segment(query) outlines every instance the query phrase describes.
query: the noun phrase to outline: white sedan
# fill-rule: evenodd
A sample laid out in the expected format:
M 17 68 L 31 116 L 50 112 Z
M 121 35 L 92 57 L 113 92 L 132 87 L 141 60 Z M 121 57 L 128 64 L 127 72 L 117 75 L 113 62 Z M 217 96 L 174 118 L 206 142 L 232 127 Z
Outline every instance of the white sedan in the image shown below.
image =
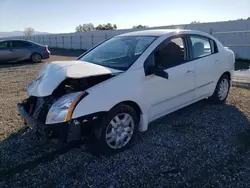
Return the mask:
M 214 103 L 220 104 L 225 102 L 230 88 L 235 59 L 232 51 L 224 47 L 217 39 L 210 35 L 199 31 L 183 30 L 146 30 L 123 34 L 107 40 L 91 49 L 74 61 L 54 62 L 48 63 L 41 69 L 37 78 L 28 86 L 27 90 L 30 97 L 18 105 L 19 112 L 24 118 L 27 125 L 46 138 L 57 137 L 67 143 L 80 139 L 86 135 L 91 135 L 93 148 L 98 151 L 106 153 L 112 153 L 120 151 L 133 144 L 138 133 L 147 130 L 149 122 L 203 99 L 208 98 Z

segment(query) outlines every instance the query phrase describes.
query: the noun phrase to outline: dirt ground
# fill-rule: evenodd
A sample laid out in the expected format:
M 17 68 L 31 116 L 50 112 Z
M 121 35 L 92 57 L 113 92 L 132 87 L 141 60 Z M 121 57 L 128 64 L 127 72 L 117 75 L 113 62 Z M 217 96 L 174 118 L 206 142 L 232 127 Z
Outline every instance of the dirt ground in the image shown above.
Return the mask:
M 141 135 L 136 146 L 118 155 L 111 157 L 97 157 L 90 154 L 84 145 L 70 150 L 57 150 L 57 142 L 42 144 L 34 140 L 31 131 L 23 128 L 24 124 L 17 111 L 16 104 L 27 97 L 26 86 L 36 76 L 43 63 L 37 64 L 24 63 L 11 65 L 0 65 L 0 187 L 213 187 L 250 187 L 250 181 L 250 88 L 232 87 L 226 105 L 212 105 L 202 101 L 165 117 L 151 124 L 149 130 Z M 73 52 L 69 56 L 61 51 L 52 51 L 53 56 L 47 61 L 64 60 L 72 60 L 83 52 Z

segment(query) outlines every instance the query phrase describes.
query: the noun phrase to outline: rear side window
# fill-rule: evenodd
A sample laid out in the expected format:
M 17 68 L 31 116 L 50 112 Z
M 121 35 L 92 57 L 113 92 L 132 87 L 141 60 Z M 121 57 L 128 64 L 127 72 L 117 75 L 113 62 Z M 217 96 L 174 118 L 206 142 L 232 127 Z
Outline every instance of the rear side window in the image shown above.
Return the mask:
M 205 37 L 199 36 L 190 36 L 192 51 L 192 55 L 193 59 L 195 59 L 203 57 L 216 53 L 218 53 L 218 50 L 216 42 L 213 40 Z
M 27 47 L 31 46 L 31 44 L 27 42 L 23 41 L 12 41 L 12 47 L 20 48 Z
M 212 51 L 209 39 L 204 37 L 196 36 L 191 36 L 190 38 L 192 46 L 193 58 L 193 59 L 200 58 L 205 56 L 213 54 L 212 53 Z

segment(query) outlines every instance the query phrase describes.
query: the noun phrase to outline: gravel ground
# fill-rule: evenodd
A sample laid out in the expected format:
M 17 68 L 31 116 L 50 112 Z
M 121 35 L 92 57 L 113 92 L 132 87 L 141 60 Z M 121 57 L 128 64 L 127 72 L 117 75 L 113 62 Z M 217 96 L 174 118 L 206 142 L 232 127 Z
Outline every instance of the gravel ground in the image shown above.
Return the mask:
M 19 64 L 11 67 L 6 65 L 0 65 L 0 141 L 0 187 L 108 187 L 112 188 L 121 187 L 250 187 L 250 181 L 250 96 L 250 87 L 232 87 L 227 103 L 223 105 L 210 105 L 204 100 L 151 123 L 148 131 L 141 134 L 135 146 L 124 152 L 111 157 L 99 157 L 91 155 L 84 144 L 73 148 L 60 148 L 60 143 L 53 141 L 45 143 L 35 140 L 31 131 L 24 128 L 21 118 L 17 115 L 16 104 L 26 97 L 25 87 L 37 73 L 42 64 L 29 65 Z M 51 60 L 62 59 L 72 59 L 72 57 L 59 57 L 54 56 Z

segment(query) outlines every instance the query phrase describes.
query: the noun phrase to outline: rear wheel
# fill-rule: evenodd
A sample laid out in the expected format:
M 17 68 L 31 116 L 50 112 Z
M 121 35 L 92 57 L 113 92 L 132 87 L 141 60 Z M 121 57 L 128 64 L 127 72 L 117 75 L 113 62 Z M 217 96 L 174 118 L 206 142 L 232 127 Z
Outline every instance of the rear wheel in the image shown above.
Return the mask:
M 42 59 L 41 55 L 37 53 L 34 53 L 33 55 L 32 53 L 31 60 L 33 63 L 40 63 Z
M 226 103 L 225 102 L 226 100 L 229 92 L 230 86 L 230 81 L 229 77 L 225 74 L 223 75 L 222 75 L 218 82 L 215 90 L 214 93 L 210 99 L 213 103 L 218 104 Z
M 131 107 L 127 105 L 123 104 L 121 104 L 111 109 L 106 120 L 104 120 L 101 126 L 96 126 L 93 131 L 94 133 L 93 137 L 92 150 L 95 154 L 101 154 L 99 153 L 107 154 L 111 154 L 116 153 L 122 151 L 132 145 L 137 135 L 138 131 L 138 126 L 139 122 L 136 111 Z

